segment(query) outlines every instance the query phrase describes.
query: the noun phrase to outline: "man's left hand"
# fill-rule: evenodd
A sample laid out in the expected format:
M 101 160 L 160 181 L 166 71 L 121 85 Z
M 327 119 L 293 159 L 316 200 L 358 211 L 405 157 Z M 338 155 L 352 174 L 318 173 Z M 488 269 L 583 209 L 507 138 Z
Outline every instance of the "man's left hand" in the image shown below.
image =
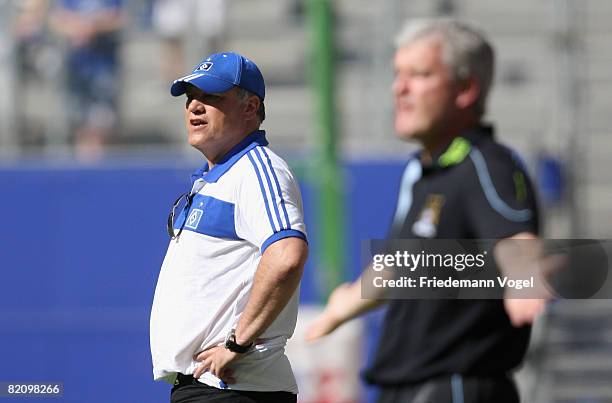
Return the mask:
M 196 370 L 193 375 L 197 380 L 203 373 L 207 371 L 214 375 L 228 384 L 235 383 L 235 379 L 233 376 L 233 370 L 227 366 L 234 361 L 240 358 L 241 354 L 230 351 L 223 346 L 216 346 L 198 353 L 194 357 L 195 360 L 201 362 L 201 364 Z

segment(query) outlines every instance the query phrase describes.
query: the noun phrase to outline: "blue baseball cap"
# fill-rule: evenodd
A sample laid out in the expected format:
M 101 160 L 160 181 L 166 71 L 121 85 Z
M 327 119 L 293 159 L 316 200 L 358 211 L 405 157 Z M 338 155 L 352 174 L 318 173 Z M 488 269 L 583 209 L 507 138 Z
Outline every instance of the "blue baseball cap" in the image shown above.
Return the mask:
M 228 91 L 235 85 L 255 94 L 263 101 L 265 97 L 265 85 L 263 77 L 259 69 L 253 61 L 239 54 L 231 52 L 224 52 L 211 55 L 196 66 L 192 73 L 188 75 L 175 80 L 172 85 L 170 91 L 173 96 L 180 96 L 186 92 L 187 84 L 191 84 L 208 93 L 222 93 Z

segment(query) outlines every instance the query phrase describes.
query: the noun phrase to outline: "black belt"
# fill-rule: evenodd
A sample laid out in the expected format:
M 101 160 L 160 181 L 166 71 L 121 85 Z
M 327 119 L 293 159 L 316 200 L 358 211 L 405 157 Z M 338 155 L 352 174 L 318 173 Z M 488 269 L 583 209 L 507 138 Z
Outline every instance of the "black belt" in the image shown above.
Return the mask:
M 174 383 L 174 386 L 180 386 L 196 384 L 202 384 L 196 380 L 192 374 L 186 375 L 181 373 L 177 373 L 177 377 Z

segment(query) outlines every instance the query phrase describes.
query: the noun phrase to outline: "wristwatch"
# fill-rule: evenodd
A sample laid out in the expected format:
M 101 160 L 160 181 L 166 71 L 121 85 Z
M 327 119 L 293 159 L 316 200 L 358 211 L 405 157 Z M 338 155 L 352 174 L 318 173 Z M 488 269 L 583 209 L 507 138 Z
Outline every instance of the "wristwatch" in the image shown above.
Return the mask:
M 231 329 L 226 337 L 225 342 L 225 348 L 233 352 L 239 353 L 241 354 L 246 353 L 250 349 L 253 344 L 252 342 L 247 345 L 239 345 L 236 341 L 235 329 Z

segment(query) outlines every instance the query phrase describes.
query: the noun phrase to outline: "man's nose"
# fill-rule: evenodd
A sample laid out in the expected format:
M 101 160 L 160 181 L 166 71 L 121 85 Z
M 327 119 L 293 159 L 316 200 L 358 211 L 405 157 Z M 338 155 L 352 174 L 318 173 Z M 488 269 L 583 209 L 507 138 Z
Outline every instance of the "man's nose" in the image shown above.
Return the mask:
M 194 98 L 195 99 L 191 99 L 188 105 L 188 111 L 195 114 L 201 114 L 205 112 L 205 107 L 204 103 L 203 103 L 198 100 Z
M 409 85 L 408 80 L 404 78 L 396 77 L 393 82 L 392 86 L 392 90 L 395 95 L 406 93 L 409 91 Z

